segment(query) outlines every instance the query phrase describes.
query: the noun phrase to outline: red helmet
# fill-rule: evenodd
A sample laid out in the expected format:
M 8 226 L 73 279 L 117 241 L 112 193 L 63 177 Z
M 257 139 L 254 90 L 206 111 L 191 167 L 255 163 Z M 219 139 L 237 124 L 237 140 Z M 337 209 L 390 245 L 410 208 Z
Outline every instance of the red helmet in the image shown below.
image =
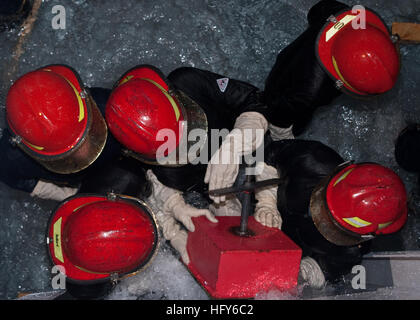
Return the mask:
M 115 280 L 138 272 L 144 268 L 154 256 L 158 243 L 158 233 L 156 223 L 153 215 L 146 205 L 139 200 L 131 197 L 117 196 L 110 198 L 92 195 L 79 195 L 63 202 L 53 214 L 48 231 L 48 244 L 50 255 L 54 264 L 64 266 L 66 275 L 71 281 L 89 284 L 89 281 L 104 281 Z
M 396 45 L 392 42 L 390 33 L 380 17 L 370 10 L 366 10 L 366 27 L 355 29 L 352 25 L 353 20 L 357 18 L 357 14 L 347 11 L 339 14 L 333 22 L 328 22 L 321 31 L 317 43 L 316 50 L 319 61 L 325 70 L 332 78 L 336 83 L 338 87 L 343 88 L 345 92 L 363 96 L 370 95 L 381 94 L 392 89 L 396 82 L 400 68 L 399 55 Z
M 70 173 L 79 171 L 90 165 L 99 155 L 105 145 L 107 134 L 106 124 L 95 103 L 84 88 L 76 72 L 67 66 L 57 65 L 50 65 L 24 75 L 12 85 L 7 95 L 6 104 L 7 121 L 15 142 L 28 154 L 50 170 L 59 173 Z
M 176 154 L 176 162 L 179 162 L 181 146 L 186 143 L 188 132 L 193 129 L 199 127 L 207 130 L 207 119 L 202 109 L 193 101 L 180 91 L 171 89 L 161 71 L 152 66 L 144 65 L 134 68 L 124 74 L 118 82 L 107 103 L 105 115 L 108 126 L 116 139 L 131 151 L 131 155 L 145 162 L 156 163 L 159 159 L 166 158 L 170 155 Z M 174 139 L 163 140 L 166 134 Z
M 391 170 L 378 164 L 368 163 L 341 166 L 338 170 L 325 180 L 313 191 L 311 199 L 311 214 L 317 228 L 326 239 L 338 245 L 353 245 L 371 239 L 376 235 L 393 233 L 401 229 L 407 219 L 407 196 L 403 181 Z

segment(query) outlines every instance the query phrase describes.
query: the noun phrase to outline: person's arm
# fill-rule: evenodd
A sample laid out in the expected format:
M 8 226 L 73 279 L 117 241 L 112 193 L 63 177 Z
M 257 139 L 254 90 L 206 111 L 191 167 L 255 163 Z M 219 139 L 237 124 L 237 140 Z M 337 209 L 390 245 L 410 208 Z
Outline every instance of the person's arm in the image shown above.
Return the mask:
M 105 117 L 105 112 L 106 104 L 112 91 L 113 90 L 105 88 L 99 87 L 92 87 L 87 89 L 98 107 L 103 117 Z
M 37 197 L 43 199 L 53 200 L 58 201 L 62 201 L 74 195 L 78 192 L 78 188 L 65 187 L 59 186 L 51 182 L 47 182 L 45 181 L 39 180 L 35 186 L 33 190 L 30 195 L 33 197 Z
M 269 186 L 265 188 L 260 189 L 255 192 L 255 197 L 257 201 L 254 214 L 255 219 L 262 224 L 268 227 L 273 227 L 281 229 L 282 223 L 282 218 L 280 213 L 277 207 L 277 194 L 278 184 L 273 186 Z M 263 165 L 263 169 L 260 175 L 256 176 L 256 181 L 260 181 L 279 178 L 278 172 L 276 168 L 264 163 Z
M 146 174 L 152 185 L 152 193 L 148 200 L 153 203 L 154 203 L 156 207 L 172 216 L 182 223 L 189 231 L 193 232 L 195 231 L 195 227 L 192 221 L 192 217 L 205 216 L 212 222 L 216 224 L 217 220 L 208 209 L 198 209 L 190 205 L 186 204 L 181 192 L 177 190 L 168 187 L 162 184 L 149 168 Z
M 350 9 L 349 5 L 333 0 L 321 0 L 311 8 L 308 12 L 307 18 L 309 25 L 314 27 L 321 28 L 325 24 L 327 19 L 332 15 L 336 14 L 338 12 L 346 9 Z
M 219 150 L 211 156 L 204 181 L 209 184 L 210 190 L 226 187 L 233 184 L 237 176 L 240 157 L 256 150 L 262 142 L 268 127 L 268 123 L 264 116 L 257 111 L 264 107 L 260 100 L 259 90 L 253 85 L 208 71 L 187 67 L 183 67 L 172 72 L 168 78 L 177 89 L 181 90 L 206 110 L 209 117 L 214 113 L 220 113 L 219 120 L 224 117 L 230 119 L 224 123 L 234 123 L 232 131 L 228 134 Z M 225 197 L 211 197 L 216 203 L 223 201 Z M 220 126 L 218 122 L 215 126 Z
M 174 249 L 179 253 L 184 263 L 188 264 L 190 260 L 188 254 L 186 247 L 187 245 L 188 233 L 184 230 L 181 229 L 181 227 L 170 213 L 162 211 L 154 197 L 150 197 L 147 202 L 150 206 L 155 214 L 156 219 L 159 227 L 165 240 L 169 241 Z
M 67 175 L 58 174 L 51 172 L 38 163 L 18 147 L 13 145 L 10 141 L 10 133 L 4 128 L 0 142 L 0 158 L 1 162 L 0 171 L 0 181 L 12 188 L 29 193 L 31 196 L 46 199 L 61 201 L 70 196 L 74 195 L 77 191 L 76 185 L 79 180 L 75 176 L 73 180 Z
M 293 125 L 293 134 L 299 135 L 311 120 L 314 112 L 319 106 L 326 105 L 330 103 L 341 94 L 335 87 L 333 82 L 319 64 L 315 55 L 315 44 L 318 33 L 318 30 L 314 28 L 309 28 L 294 41 L 280 52 L 277 57 L 276 61 L 267 78 L 265 83 L 264 96 L 264 103 L 268 106 L 260 111 L 271 124 L 281 128 L 288 128 Z
M 212 222 L 216 224 L 217 220 L 208 209 L 198 209 L 186 204 L 180 192 L 174 189 L 167 187 L 160 182 L 150 169 L 149 169 L 146 174 L 152 186 L 152 193 L 147 201 L 154 211 L 159 225 L 166 240 L 170 241 L 171 245 L 178 251 L 181 256 L 184 263 L 189 264 L 189 259 L 186 247 L 188 237 L 188 233 L 180 227 L 176 220 L 180 221 L 189 231 L 194 232 L 195 228 L 191 218 L 204 215 Z
M 262 145 L 265 134 L 268 128 L 268 122 L 262 115 L 256 112 L 243 112 L 236 120 L 234 128 L 226 137 L 221 146 L 212 156 L 208 164 L 204 182 L 209 184 L 209 190 L 215 190 L 232 186 L 236 179 L 239 169 L 241 157 L 245 155 L 250 154 Z M 216 203 L 225 202 L 225 196 L 209 196 Z

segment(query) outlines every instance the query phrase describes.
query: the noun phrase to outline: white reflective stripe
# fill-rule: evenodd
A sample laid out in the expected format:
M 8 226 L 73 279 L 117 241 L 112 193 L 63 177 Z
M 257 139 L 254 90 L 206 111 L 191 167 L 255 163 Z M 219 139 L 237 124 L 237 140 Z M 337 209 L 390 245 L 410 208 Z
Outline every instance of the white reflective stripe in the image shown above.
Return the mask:
M 339 31 L 350 22 L 358 16 L 352 15 L 347 15 L 339 21 L 332 27 L 326 32 L 326 39 L 325 41 L 327 42 Z
M 371 223 L 363 220 L 357 217 L 352 217 L 354 218 L 343 218 L 343 220 L 354 227 L 359 228 L 365 227 L 371 225 Z

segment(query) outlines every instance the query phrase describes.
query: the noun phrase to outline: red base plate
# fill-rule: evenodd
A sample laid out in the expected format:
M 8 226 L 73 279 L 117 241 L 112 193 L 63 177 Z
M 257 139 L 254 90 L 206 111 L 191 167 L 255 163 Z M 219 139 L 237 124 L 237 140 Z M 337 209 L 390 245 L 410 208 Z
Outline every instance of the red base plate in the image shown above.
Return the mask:
M 194 218 L 195 232 L 189 233 L 187 246 L 190 262 L 187 267 L 197 280 L 213 298 L 223 299 L 228 298 L 253 298 L 257 293 L 274 289 L 288 291 L 296 288 L 301 256 L 301 249 L 281 231 L 276 228 L 268 228 L 263 226 L 250 216 L 248 227 L 255 235 L 248 237 L 241 237 L 233 233 L 231 229 L 240 225 L 240 217 L 217 217 L 219 223 L 212 223 L 204 217 Z

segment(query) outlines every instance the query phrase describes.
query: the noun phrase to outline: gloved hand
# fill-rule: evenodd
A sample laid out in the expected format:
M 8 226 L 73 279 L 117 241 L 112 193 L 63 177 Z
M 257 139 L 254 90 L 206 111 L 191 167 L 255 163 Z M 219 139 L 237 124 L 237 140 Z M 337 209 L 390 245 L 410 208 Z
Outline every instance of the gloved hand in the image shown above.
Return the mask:
M 187 250 L 187 245 L 188 235 L 186 231 L 184 230 L 180 230 L 175 237 L 170 240 L 170 242 L 172 246 L 180 255 L 183 262 L 187 265 L 188 265 L 190 261 Z
M 152 197 L 150 202 L 148 202 L 154 213 L 159 227 L 161 228 L 164 239 L 169 241 L 173 248 L 180 254 L 181 258 L 185 264 L 189 264 L 190 260 L 188 255 L 187 248 L 186 249 L 187 243 L 188 235 L 186 231 L 181 229 L 180 225 L 176 221 L 170 214 L 162 211 L 157 208 L 153 198 Z
M 206 216 L 208 220 L 216 224 L 218 221 L 208 209 L 198 209 L 190 205 L 186 204 L 182 196 L 177 193 L 172 196 L 166 202 L 164 206 L 164 211 L 168 211 L 173 213 L 175 218 L 179 221 L 182 222 L 185 227 L 191 232 L 195 232 L 195 227 L 193 223 L 191 218 L 196 217 L 202 216 Z
M 300 269 L 298 279 L 298 284 L 306 284 L 313 288 L 318 289 L 323 288 L 326 282 L 325 277 L 318 263 L 311 257 L 308 256 L 301 259 Z
M 213 223 L 219 222 L 217 220 L 208 209 L 198 209 L 186 204 L 180 192 L 174 189 L 167 187 L 160 183 L 151 170 L 147 170 L 147 176 L 151 182 L 153 187 L 152 194 L 149 198 L 149 202 L 151 201 L 155 203 L 157 208 L 171 215 L 184 224 L 184 225 L 189 231 L 194 232 L 195 228 L 191 218 L 204 215 Z
M 264 116 L 257 112 L 243 112 L 236 120 L 234 128 L 226 137 L 221 146 L 212 156 L 208 165 L 205 177 L 204 182 L 209 184 L 209 190 L 213 190 L 232 186 L 236 179 L 238 173 L 240 160 L 243 155 L 252 153 L 263 143 L 265 134 L 268 128 L 268 123 Z M 225 201 L 225 196 L 209 196 L 216 204 Z
M 45 182 L 40 180 L 36 185 L 30 195 L 33 197 L 37 197 L 50 200 L 62 201 L 74 195 L 78 192 L 78 188 L 60 187 L 54 184 L 49 182 Z
M 242 206 L 239 200 L 236 196 L 232 197 L 228 197 L 225 202 L 220 204 L 216 204 L 214 203 L 210 204 L 209 209 L 215 216 L 240 216 L 241 212 Z
M 281 229 L 282 223 L 282 219 L 280 213 L 277 208 L 277 193 L 278 185 L 268 186 L 264 188 L 256 190 L 255 197 L 258 201 L 255 208 L 254 217 L 258 222 L 265 226 L 269 227 L 273 227 Z M 260 181 L 265 180 L 279 178 L 278 174 L 277 169 L 264 163 L 262 171 L 260 175 L 256 176 L 256 181 Z

